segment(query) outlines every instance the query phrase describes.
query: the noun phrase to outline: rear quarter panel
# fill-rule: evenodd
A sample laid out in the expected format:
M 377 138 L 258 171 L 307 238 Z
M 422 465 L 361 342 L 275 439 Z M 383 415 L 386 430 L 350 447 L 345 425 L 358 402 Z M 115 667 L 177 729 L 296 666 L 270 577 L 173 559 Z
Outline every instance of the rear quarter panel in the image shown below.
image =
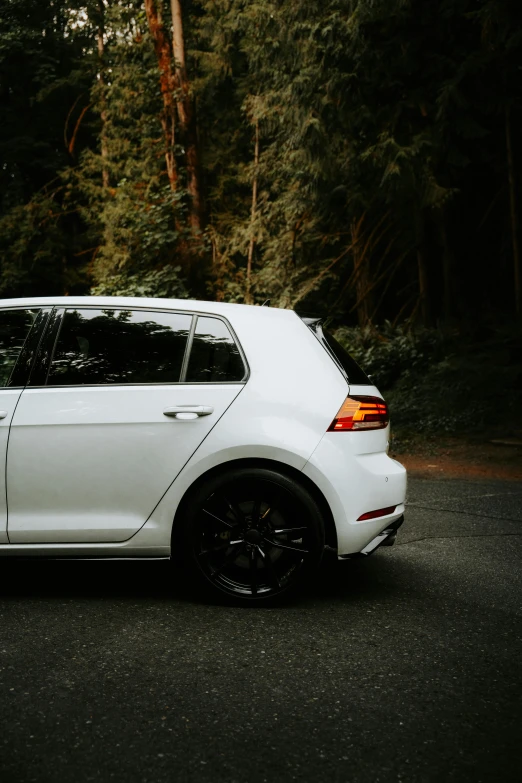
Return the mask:
M 239 308 L 233 315 L 226 313 L 246 355 L 250 370 L 248 381 L 238 396 L 177 477 L 136 538 L 145 533 L 150 544 L 160 544 L 170 539 L 173 519 L 178 505 L 187 490 L 199 477 L 214 467 L 233 460 L 257 457 L 275 460 L 302 471 L 347 395 L 348 385 L 339 370 L 307 327 L 293 311 L 264 308 Z M 212 405 L 212 386 L 209 384 L 207 405 Z

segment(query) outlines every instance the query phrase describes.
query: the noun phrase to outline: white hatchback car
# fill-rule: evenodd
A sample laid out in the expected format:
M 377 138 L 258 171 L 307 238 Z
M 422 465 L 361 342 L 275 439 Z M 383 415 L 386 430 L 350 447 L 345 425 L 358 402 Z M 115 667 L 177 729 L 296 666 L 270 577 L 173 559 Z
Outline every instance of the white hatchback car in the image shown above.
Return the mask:
M 99 558 L 167 558 L 183 550 L 189 568 L 207 586 L 247 602 L 269 599 L 298 587 L 318 565 L 326 547 L 342 558 L 372 552 L 380 543 L 391 543 L 403 519 L 406 482 L 405 468 L 387 455 L 389 428 L 387 405 L 367 377 L 317 320 L 300 318 L 294 311 L 202 301 L 124 298 L 66 297 L 0 301 L 0 527 L 0 555 Z

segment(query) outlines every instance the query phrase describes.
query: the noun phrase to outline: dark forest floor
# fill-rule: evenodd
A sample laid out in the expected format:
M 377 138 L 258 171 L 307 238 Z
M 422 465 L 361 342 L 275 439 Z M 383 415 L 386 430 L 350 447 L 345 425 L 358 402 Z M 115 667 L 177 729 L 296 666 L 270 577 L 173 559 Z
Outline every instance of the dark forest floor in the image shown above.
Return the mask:
M 522 480 L 522 432 L 505 437 L 499 437 L 498 433 L 484 434 L 477 438 L 454 437 L 443 434 L 433 435 L 397 431 L 392 437 L 390 455 L 405 465 L 411 475 L 429 478 L 486 478 Z

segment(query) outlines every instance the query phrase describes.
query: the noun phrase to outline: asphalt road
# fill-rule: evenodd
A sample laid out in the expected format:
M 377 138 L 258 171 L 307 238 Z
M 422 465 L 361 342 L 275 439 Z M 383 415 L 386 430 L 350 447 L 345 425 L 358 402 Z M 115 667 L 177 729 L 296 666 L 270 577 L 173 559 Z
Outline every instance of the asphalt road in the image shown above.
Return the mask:
M 300 602 L 274 609 L 249 610 L 196 603 L 181 582 L 172 585 L 167 563 L 0 563 L 0 783 L 111 781 L 190 781 L 240 783 L 291 781 L 517 781 L 522 778 L 522 485 L 504 482 L 410 481 L 407 520 L 393 548 L 383 549 L 367 560 L 342 563 L 328 571 Z

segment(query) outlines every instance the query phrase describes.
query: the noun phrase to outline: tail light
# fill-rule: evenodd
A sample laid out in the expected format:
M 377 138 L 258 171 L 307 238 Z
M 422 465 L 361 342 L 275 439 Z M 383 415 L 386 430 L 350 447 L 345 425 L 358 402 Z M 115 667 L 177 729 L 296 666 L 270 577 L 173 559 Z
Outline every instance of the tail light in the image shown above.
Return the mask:
M 388 407 L 384 400 L 378 397 L 370 396 L 351 396 L 346 399 L 327 431 L 346 431 L 380 429 L 386 427 L 389 421 Z
M 396 506 L 391 506 L 362 514 L 356 521 L 362 521 L 377 518 L 391 514 L 396 510 Z

